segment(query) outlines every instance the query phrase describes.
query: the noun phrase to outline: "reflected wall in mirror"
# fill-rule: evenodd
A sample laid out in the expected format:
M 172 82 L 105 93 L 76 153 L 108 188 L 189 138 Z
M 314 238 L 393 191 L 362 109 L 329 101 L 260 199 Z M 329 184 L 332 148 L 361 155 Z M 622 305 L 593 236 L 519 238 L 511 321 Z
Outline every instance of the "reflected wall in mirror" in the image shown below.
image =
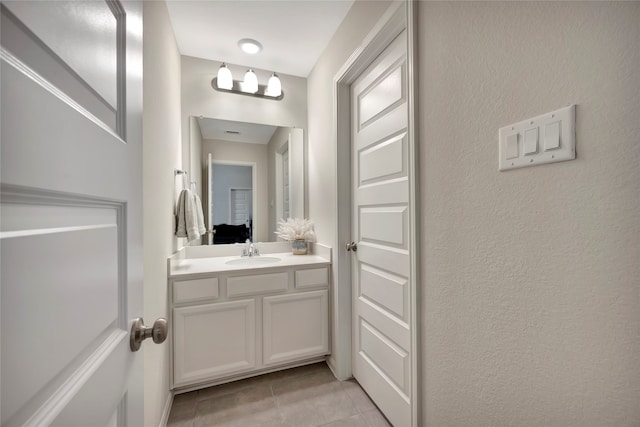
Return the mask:
M 275 234 L 278 219 L 290 217 L 304 217 L 304 146 L 302 129 L 232 121 L 201 117 L 192 121 L 198 124 L 194 127 L 202 141 L 203 177 L 203 205 L 207 231 L 202 244 L 231 244 L 249 239 L 255 242 L 266 242 L 279 240 Z

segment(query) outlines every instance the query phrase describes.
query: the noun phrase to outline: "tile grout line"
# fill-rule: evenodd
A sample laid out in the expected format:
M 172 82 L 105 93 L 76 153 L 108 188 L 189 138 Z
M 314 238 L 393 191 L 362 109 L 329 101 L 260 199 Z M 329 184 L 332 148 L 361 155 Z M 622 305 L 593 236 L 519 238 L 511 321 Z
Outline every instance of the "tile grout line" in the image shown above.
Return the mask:
M 348 392 L 347 394 L 346 388 L 344 385 L 349 380 L 344 380 L 346 381 L 340 381 L 340 386 L 341 388 L 349 399 L 354 407 L 356 408 L 357 412 L 357 414 L 362 415 L 363 413 L 361 409 L 354 400 Z M 359 388 L 359 383 L 358 386 Z
M 273 389 L 273 384 L 271 381 L 269 384 L 269 388 L 271 392 L 272 398 L 273 398 L 276 405 L 276 408 L 280 417 L 282 426 L 285 426 L 285 421 L 284 416 L 281 411 L 279 402 L 277 398 Z

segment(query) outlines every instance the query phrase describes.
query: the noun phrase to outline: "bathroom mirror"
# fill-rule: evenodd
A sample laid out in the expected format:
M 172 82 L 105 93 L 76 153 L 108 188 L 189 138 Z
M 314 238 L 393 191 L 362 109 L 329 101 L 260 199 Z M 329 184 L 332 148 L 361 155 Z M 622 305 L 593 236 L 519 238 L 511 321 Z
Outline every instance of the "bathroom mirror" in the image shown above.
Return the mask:
M 202 182 L 203 207 L 207 231 L 202 244 L 229 244 L 244 242 L 247 238 L 255 242 L 266 242 L 279 240 L 275 234 L 278 218 L 304 217 L 304 152 L 303 129 L 199 117 L 192 121 L 197 123 L 193 131 L 200 133 L 203 165 Z

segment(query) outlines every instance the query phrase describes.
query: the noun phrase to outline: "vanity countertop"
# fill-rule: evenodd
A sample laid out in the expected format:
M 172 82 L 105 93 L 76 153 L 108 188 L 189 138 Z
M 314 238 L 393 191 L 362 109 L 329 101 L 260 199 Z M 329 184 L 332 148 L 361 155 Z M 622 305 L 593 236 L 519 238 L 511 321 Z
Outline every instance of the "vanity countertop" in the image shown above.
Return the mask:
M 206 274 L 209 273 L 224 273 L 240 271 L 251 273 L 264 272 L 285 267 L 297 267 L 302 266 L 325 265 L 330 264 L 330 260 L 319 255 L 308 254 L 306 255 L 294 255 L 289 252 L 284 253 L 271 253 L 260 256 L 267 257 L 275 257 L 280 258 L 280 261 L 266 264 L 255 265 L 241 265 L 227 264 L 228 261 L 241 259 L 239 256 L 226 256 L 199 258 L 171 259 L 169 262 L 169 278 L 185 278 L 185 276 Z

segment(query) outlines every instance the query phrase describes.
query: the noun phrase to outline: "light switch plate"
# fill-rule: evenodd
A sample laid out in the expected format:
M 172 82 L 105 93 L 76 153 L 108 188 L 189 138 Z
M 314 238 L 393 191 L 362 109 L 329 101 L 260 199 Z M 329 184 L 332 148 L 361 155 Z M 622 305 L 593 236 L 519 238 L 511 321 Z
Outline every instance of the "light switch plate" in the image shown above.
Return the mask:
M 567 107 L 504 127 L 499 129 L 499 167 L 500 171 L 563 161 L 575 159 L 575 104 Z M 529 136 L 533 135 L 532 130 L 536 132 L 536 150 L 531 154 L 531 148 L 523 146 L 526 142 L 525 133 Z M 521 145 L 516 149 L 512 146 L 515 138 Z M 518 156 L 514 157 L 514 152 L 518 153 Z

